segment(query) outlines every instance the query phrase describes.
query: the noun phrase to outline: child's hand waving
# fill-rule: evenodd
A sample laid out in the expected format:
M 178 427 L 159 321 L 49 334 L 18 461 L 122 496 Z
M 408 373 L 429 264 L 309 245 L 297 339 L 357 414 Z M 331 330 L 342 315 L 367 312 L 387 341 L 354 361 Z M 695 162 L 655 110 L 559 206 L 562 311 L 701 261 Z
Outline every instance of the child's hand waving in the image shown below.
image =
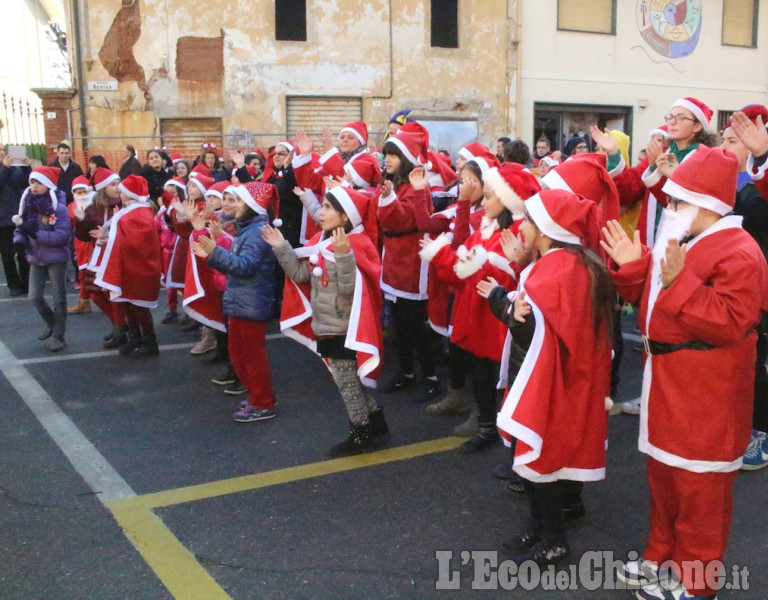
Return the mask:
M 278 229 L 273 227 L 269 225 L 265 225 L 262 230 L 262 237 L 271 247 L 276 248 L 280 246 L 284 241 L 284 236 Z
M 339 227 L 334 230 L 332 235 L 334 252 L 337 254 L 345 254 L 350 251 L 350 246 L 349 239 L 345 231 L 342 227 Z
M 201 258 L 206 258 L 216 249 L 216 243 L 210 237 L 201 236 L 197 242 L 191 242 L 190 247 L 195 255 Z
M 476 285 L 477 292 L 482 298 L 488 299 L 490 295 L 494 288 L 500 285 L 496 279 L 490 276 L 485 280 L 479 281 Z
M 514 319 L 519 322 L 525 322 L 525 317 L 531 313 L 531 306 L 525 299 L 526 294 L 523 290 L 517 297 L 514 302 Z

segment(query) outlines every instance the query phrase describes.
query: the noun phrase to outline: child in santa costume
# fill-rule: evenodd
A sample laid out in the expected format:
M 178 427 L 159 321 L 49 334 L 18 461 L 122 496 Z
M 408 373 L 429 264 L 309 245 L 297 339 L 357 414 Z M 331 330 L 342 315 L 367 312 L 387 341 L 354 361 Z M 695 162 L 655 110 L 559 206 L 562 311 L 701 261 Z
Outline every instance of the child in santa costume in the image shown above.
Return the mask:
M 526 249 L 536 251 L 541 256 L 521 273 L 517 291 L 506 297 L 506 292 L 489 280 L 478 285 L 478 293 L 488 298 L 495 314 L 509 326 L 511 334 L 510 363 L 515 358 L 520 366 L 498 415 L 497 424 L 507 442 L 516 439 L 514 469 L 522 478 L 530 507 L 529 526 L 502 546 L 519 561 L 533 560 L 542 564 L 555 563 L 567 557 L 569 550 L 563 519 L 572 482 L 596 481 L 605 477 L 605 447 L 608 421 L 607 398 L 610 383 L 612 286 L 604 261 L 597 253 L 599 230 L 598 210 L 594 202 L 564 190 L 543 190 L 525 202 L 526 216 L 521 228 Z
M 338 185 L 329 191 L 323 201 L 320 217 L 321 231 L 304 247 L 294 251 L 277 229 L 266 227 L 263 236 L 272 247 L 288 278 L 281 317 L 281 328 L 285 334 L 305 344 L 325 359 L 347 409 L 350 426 L 349 438 L 330 449 L 331 457 L 349 456 L 372 450 L 375 438 L 389 431 L 382 410 L 364 386 L 374 387 L 380 369 L 382 348 L 381 323 L 380 260 L 375 244 L 375 235 L 368 232 L 367 227 L 375 222 L 374 201 L 370 196 Z
M 236 235 L 230 250 L 226 250 L 209 237 L 203 236 L 191 243 L 193 253 L 207 262 L 208 266 L 226 274 L 226 287 L 222 300 L 223 313 L 228 317 L 229 353 L 236 374 L 247 390 L 249 398 L 233 416 L 234 421 L 247 423 L 274 418 L 274 394 L 266 348 L 266 324 L 275 314 L 275 259 L 270 247 L 262 237 L 262 231 L 267 223 L 268 208 L 278 201 L 275 185 L 258 182 L 250 182 L 244 185 L 234 186 L 236 201 Z
M 74 201 L 67 207 L 71 222 L 75 230 L 74 249 L 75 260 L 78 270 L 77 278 L 79 285 L 79 296 L 77 304 L 67 309 L 68 314 L 84 314 L 92 312 L 88 293 L 84 284 L 84 277 L 86 269 L 95 241 L 89 236 L 87 240 L 81 240 L 77 236 L 75 211 L 84 213 L 85 208 L 92 203 L 94 191 L 90 181 L 84 176 L 79 176 L 73 180 L 71 189 Z
M 768 198 L 768 177 L 765 176 L 768 169 L 768 123 L 762 115 L 749 115 L 742 111 L 738 111 L 732 115 L 730 122 L 733 131 L 750 152 L 747 164 L 747 171 L 759 192 L 764 198 Z
M 161 263 L 160 247 L 152 207 L 148 200 L 148 188 L 145 178 L 135 175 L 131 175 L 119 183 L 120 196 L 123 206 L 111 219 L 102 258 L 97 270 L 95 283 L 109 292 L 114 317 L 117 322 L 122 322 L 126 330 L 126 341 L 119 349 L 120 354 L 134 358 L 159 355 L 152 316 L 150 309 L 156 307 L 160 285 Z
M 424 132 L 416 130 L 405 131 L 405 125 L 398 133 L 387 140 L 383 149 L 385 159 L 383 187 L 378 202 L 377 218 L 383 237 L 381 288 L 385 298 L 393 303 L 392 310 L 395 321 L 396 342 L 401 374 L 385 392 L 399 391 L 416 385 L 413 359 L 417 356 L 421 373 L 420 394 L 416 401 L 428 401 L 440 393 L 432 348 L 432 334 L 427 325 L 427 307 L 428 263 L 423 263 L 418 254 L 421 235 L 429 229 L 432 206 L 428 188 L 415 190 L 408 179 L 414 169 L 424 170 L 428 163 L 427 157 L 428 141 Z M 416 122 L 407 125 L 420 127 Z
M 491 278 L 508 288 L 513 288 L 517 277 L 515 267 L 504 256 L 501 246 L 502 232 L 506 231 L 515 236 L 523 216 L 524 201 L 541 189 L 536 179 L 530 172 L 510 166 L 504 166 L 500 169 L 492 168 L 485 175 L 485 183 L 482 203 L 485 213 L 481 227 L 467 238 L 456 250 L 451 249 L 451 236 L 442 233 L 435 241 L 424 242 L 420 255 L 423 260 L 430 263 L 438 277 L 455 287 L 456 295 L 453 304 L 451 342 L 465 351 L 464 355 L 473 385 L 474 399 L 478 407 L 478 432 L 459 448 L 466 453 L 477 452 L 498 442 L 499 438 L 495 422 L 497 407 L 496 387 L 506 330 L 490 311 L 487 302 L 476 293 L 475 286 L 480 281 Z
M 182 202 L 186 199 L 187 188 L 184 179 L 180 177 L 173 177 L 166 182 L 163 193 L 160 199 L 160 206 L 155 218 L 157 225 L 161 248 L 162 258 L 162 274 L 161 283 L 166 289 L 166 304 L 167 312 L 160 323 L 167 324 L 178 321 L 178 287 L 174 285 L 168 285 L 169 280 L 174 278 L 169 273 L 175 248 L 178 241 L 178 235 L 174 230 L 171 217 L 172 205 L 175 200 Z
M 697 576 L 689 561 L 699 561 L 706 573 L 722 573 L 722 561 L 726 549 L 732 510 L 732 490 L 751 431 L 757 326 L 768 307 L 768 267 L 757 243 L 742 227 L 742 218 L 731 214 L 736 196 L 738 161 L 727 149 L 702 147 L 677 167 L 662 189 L 670 198 L 653 251 L 641 245 L 638 234 L 631 241 L 614 221 L 605 229 L 603 247 L 618 268 L 611 273 L 621 295 L 640 306 L 639 319 L 647 355 L 644 370 L 640 422 L 639 450 L 647 455 L 647 474 L 651 497 L 650 533 L 641 562 L 631 562 L 617 572 L 621 579 L 643 586 L 636 595 L 643 599 L 666 598 L 670 594 L 651 577 L 666 560 L 675 561 L 673 568 L 682 585 L 673 598 L 716 598 L 713 579 Z
M 47 326 L 38 337 L 41 341 L 50 338 L 48 346 L 52 352 L 61 351 L 66 345 L 64 340 L 67 313 L 65 279 L 72 228 L 66 206 L 66 197 L 57 187 L 60 169 L 53 167 L 37 167 L 29 174 L 29 187 L 25 189 L 20 200 L 18 213 L 11 218 L 16 227 L 13 237 L 13 244 L 26 248 L 26 257 L 30 266 L 29 283 L 29 296 Z M 50 277 L 54 307 L 49 306 L 44 297 L 46 283 Z

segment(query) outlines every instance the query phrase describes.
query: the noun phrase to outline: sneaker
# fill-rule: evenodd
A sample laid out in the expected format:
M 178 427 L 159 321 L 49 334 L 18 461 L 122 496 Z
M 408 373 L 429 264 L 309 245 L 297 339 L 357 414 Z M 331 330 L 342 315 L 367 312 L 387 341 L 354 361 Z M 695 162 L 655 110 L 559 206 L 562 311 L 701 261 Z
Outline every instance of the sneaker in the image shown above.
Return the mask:
M 235 383 L 237 380 L 233 367 L 230 365 L 226 371 L 217 376 L 212 377 L 211 382 L 218 385 L 229 385 Z
M 43 341 L 49 338 L 53 335 L 53 329 L 50 327 L 46 327 L 46 328 L 42 330 L 40 334 L 38 336 L 38 340 Z
M 416 382 L 415 378 L 411 375 L 412 376 L 400 376 L 393 382 L 390 385 L 378 390 L 379 392 L 385 394 L 398 392 L 406 390 L 412 388 Z
M 438 380 L 435 379 L 425 378 L 418 383 L 419 393 L 412 401 L 414 403 L 423 403 L 431 401 L 439 395 L 441 388 Z
M 64 349 L 66 346 L 64 339 L 57 336 L 52 336 L 48 344 L 48 349 L 52 352 L 58 352 Z
M 169 324 L 178 321 L 178 313 L 174 311 L 168 311 L 165 315 L 161 321 L 162 324 Z
M 247 392 L 246 387 L 238 380 L 236 380 L 227 387 L 225 388 L 224 392 L 231 395 L 239 395 Z
M 271 409 L 262 409 L 252 408 L 247 406 L 247 407 L 233 414 L 233 420 L 237 422 L 246 423 L 270 419 L 276 417 L 275 412 Z
M 658 566 L 653 562 L 641 559 L 641 560 L 628 561 L 619 568 L 616 573 L 617 580 L 621 581 L 631 588 L 637 588 L 643 586 L 647 586 L 658 582 L 659 572 Z
M 632 400 L 621 403 L 621 411 L 626 414 L 636 415 L 640 415 L 641 405 L 641 398 L 639 397 Z
M 753 471 L 762 469 L 768 465 L 768 435 L 764 432 L 757 430 L 753 430 L 751 439 L 743 458 L 743 463 L 741 469 L 747 471 Z

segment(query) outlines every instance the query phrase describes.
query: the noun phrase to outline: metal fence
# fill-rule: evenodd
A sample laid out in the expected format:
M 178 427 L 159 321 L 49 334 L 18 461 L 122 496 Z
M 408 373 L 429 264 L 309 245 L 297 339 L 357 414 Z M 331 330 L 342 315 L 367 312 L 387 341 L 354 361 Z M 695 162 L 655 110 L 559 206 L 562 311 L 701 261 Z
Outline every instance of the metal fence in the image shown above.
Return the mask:
M 44 136 L 43 113 L 39 103 L 31 99 L 12 95 L 3 89 L 0 99 L 0 144 L 27 145 L 44 143 Z

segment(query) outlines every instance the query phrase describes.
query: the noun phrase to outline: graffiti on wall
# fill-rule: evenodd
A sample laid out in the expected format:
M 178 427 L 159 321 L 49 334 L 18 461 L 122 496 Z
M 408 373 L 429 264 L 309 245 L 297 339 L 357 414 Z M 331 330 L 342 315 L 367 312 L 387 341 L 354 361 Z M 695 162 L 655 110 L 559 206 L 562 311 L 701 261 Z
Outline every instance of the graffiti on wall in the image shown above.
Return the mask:
M 701 0 L 638 0 L 637 7 L 637 23 L 641 34 L 647 44 L 657 53 L 668 58 L 680 58 L 690 55 L 696 48 L 701 30 L 702 22 Z

